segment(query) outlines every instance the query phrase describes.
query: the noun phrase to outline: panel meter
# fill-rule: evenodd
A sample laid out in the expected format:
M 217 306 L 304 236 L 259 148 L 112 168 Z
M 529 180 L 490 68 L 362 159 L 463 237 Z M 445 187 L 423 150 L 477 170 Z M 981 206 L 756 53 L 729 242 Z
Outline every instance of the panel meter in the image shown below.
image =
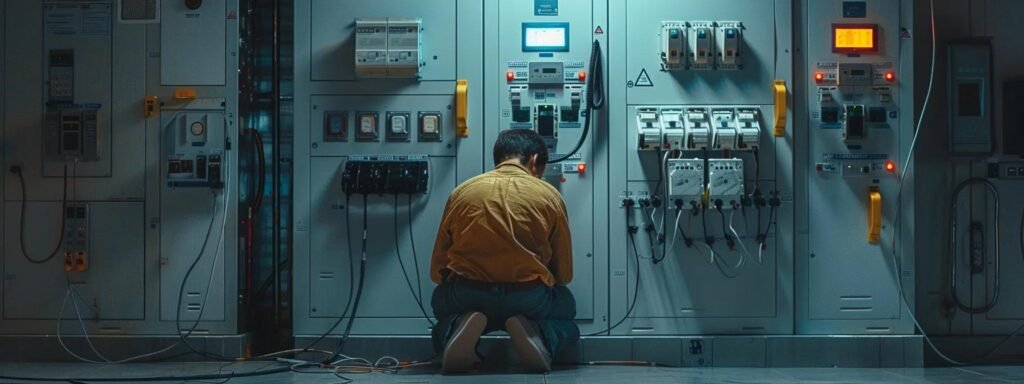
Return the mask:
M 690 47 L 689 52 L 689 65 L 691 69 L 698 70 L 708 70 L 713 69 L 714 59 L 714 23 L 709 21 L 690 22 L 690 29 L 688 38 Z
M 528 66 L 529 70 L 528 81 L 530 85 L 539 84 L 550 84 L 559 85 L 564 83 L 564 63 L 559 61 L 556 62 L 530 62 Z
M 712 147 L 715 149 L 725 149 L 727 150 L 736 148 L 738 130 L 737 130 L 733 109 L 712 109 L 712 127 L 713 143 Z
M 716 35 L 716 69 L 721 70 L 736 70 L 742 68 L 741 61 L 742 25 L 740 22 L 718 22 Z
M 711 130 L 708 112 L 707 108 L 688 108 L 685 115 L 686 123 L 686 147 L 691 150 L 702 149 L 706 149 L 710 147 L 711 135 Z
M 638 150 L 659 150 L 662 146 L 662 128 L 661 121 L 659 117 L 658 109 L 654 107 L 637 108 L 637 114 L 636 118 L 637 124 L 637 136 Z
M 684 69 L 686 62 L 686 47 L 687 43 L 685 23 L 680 21 L 663 21 L 660 37 L 661 39 L 661 49 L 662 69 L 667 71 Z
M 685 149 L 685 132 L 683 118 L 683 112 L 682 108 L 661 108 L 661 119 L 663 130 L 663 141 L 665 149 L 674 150 L 681 150 Z
M 708 189 L 710 201 L 713 205 L 717 206 L 720 200 L 722 209 L 730 209 L 739 204 L 744 194 L 744 178 L 743 163 L 742 159 L 710 159 L 708 162 Z
M 837 68 L 837 85 L 842 87 L 853 86 L 869 86 L 872 84 L 873 72 L 872 64 L 856 63 L 838 63 Z
M 703 159 L 668 159 L 666 166 L 666 173 L 668 176 L 668 194 L 670 199 L 675 200 L 681 200 L 684 206 L 699 206 L 703 197 L 705 172 Z

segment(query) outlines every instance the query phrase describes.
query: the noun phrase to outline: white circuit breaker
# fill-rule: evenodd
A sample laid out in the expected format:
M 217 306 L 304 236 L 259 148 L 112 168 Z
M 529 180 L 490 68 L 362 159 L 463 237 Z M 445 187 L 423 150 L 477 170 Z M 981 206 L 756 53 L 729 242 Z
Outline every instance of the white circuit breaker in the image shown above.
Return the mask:
M 688 38 L 690 47 L 689 52 L 689 65 L 692 70 L 711 70 L 714 66 L 714 46 L 715 42 L 714 38 L 715 32 L 714 23 L 709 21 L 696 21 L 690 23 L 690 29 Z
M 740 204 L 742 198 L 744 193 L 744 182 L 743 159 L 710 159 L 708 162 L 708 176 L 709 202 L 713 207 L 720 200 L 722 204 L 722 209 L 732 209 L 734 205 Z
M 356 20 L 355 55 L 355 70 L 358 78 L 419 78 L 420 74 L 422 49 L 422 23 L 421 19 L 397 18 L 361 18 Z
M 663 144 L 667 150 L 681 150 L 685 149 L 686 140 L 683 117 L 683 108 L 661 108 L 661 118 L 663 130 Z
M 742 29 L 742 24 L 739 22 L 717 22 L 717 28 L 715 36 L 716 46 L 716 63 L 715 67 L 719 70 L 737 70 L 742 68 L 741 61 Z
M 637 135 L 638 150 L 659 150 L 662 146 L 662 125 L 659 114 L 658 108 L 652 107 L 637 108 Z
M 755 149 L 759 147 L 761 126 L 760 119 L 760 110 L 757 108 L 740 108 L 737 112 L 737 122 L 739 133 L 737 148 L 742 149 Z
M 668 176 L 668 195 L 671 200 L 681 200 L 685 207 L 697 206 L 701 203 L 704 189 L 704 178 L 705 172 L 703 159 L 668 159 L 666 166 L 666 173 Z
M 663 21 L 660 35 L 661 39 L 661 47 L 662 69 L 667 71 L 680 70 L 685 68 L 687 58 L 686 53 L 687 40 L 686 35 L 687 30 L 685 22 L 677 21 Z
M 707 108 L 688 108 L 685 115 L 686 123 L 686 148 L 691 150 L 706 149 L 710 147 L 711 135 L 709 116 Z
M 713 149 L 719 149 L 730 150 L 736 147 L 738 131 L 737 133 L 734 111 L 731 109 L 712 109 L 712 121 Z

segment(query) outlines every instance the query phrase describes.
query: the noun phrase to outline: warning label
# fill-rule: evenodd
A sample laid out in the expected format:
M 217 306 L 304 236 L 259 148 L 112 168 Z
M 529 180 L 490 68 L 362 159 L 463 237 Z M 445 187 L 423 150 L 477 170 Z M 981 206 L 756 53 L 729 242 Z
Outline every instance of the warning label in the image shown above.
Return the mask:
M 640 73 L 634 82 L 634 87 L 653 87 L 654 85 L 649 76 L 646 69 L 642 69 Z

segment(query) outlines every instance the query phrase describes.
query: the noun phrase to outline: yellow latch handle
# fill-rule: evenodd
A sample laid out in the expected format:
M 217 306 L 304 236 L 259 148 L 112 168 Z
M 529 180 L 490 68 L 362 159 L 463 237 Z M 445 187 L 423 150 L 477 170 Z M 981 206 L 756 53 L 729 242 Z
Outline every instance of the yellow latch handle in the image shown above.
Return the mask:
M 773 135 L 776 137 L 781 137 L 785 135 L 787 116 L 787 109 L 788 105 L 787 100 L 787 87 L 784 80 L 775 80 L 773 85 L 774 95 L 774 124 Z
M 880 191 L 877 187 L 872 187 L 868 189 L 869 197 L 868 228 L 867 241 L 872 244 L 876 244 L 879 242 L 881 234 L 882 206 L 882 199 Z
M 457 80 L 456 92 L 455 111 L 456 136 L 462 138 L 469 137 L 468 120 L 468 80 Z
M 144 117 L 148 118 L 153 116 L 156 114 L 158 98 L 157 96 L 147 96 L 144 98 L 143 109 L 143 113 Z
M 189 100 L 197 98 L 197 91 L 193 88 L 176 88 L 173 95 L 174 99 L 181 100 Z

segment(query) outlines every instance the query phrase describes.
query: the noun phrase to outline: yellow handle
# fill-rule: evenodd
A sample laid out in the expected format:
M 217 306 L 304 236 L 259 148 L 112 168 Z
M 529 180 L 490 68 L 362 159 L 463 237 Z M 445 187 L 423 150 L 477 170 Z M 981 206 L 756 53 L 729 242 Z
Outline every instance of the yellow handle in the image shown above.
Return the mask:
M 143 109 L 143 113 L 144 117 L 148 118 L 153 116 L 156 114 L 158 98 L 157 96 L 147 96 L 144 98 Z
M 868 230 L 867 241 L 872 244 L 876 244 L 879 242 L 881 233 L 882 207 L 882 199 L 880 191 L 877 187 L 870 187 L 868 191 L 869 195 L 868 220 Z
M 457 80 L 456 91 L 455 112 L 456 136 L 462 138 L 469 137 L 468 120 L 468 80 Z
M 775 80 L 773 85 L 774 95 L 774 124 L 773 135 L 776 137 L 781 137 L 785 135 L 787 116 L 787 106 L 788 108 L 787 97 L 788 92 L 786 84 L 784 80 Z

